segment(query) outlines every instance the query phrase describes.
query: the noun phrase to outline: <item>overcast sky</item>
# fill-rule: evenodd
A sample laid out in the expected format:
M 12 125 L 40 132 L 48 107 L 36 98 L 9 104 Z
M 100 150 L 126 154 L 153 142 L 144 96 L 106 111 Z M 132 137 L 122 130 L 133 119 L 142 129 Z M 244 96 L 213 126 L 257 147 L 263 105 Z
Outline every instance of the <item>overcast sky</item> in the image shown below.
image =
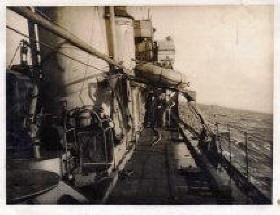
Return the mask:
M 273 6 L 203 6 L 191 7 L 187 7 L 153 7 L 151 10 L 153 25 L 157 30 L 154 38 L 163 38 L 170 35 L 174 38 L 176 51 L 175 69 L 179 70 L 188 76 L 192 86 L 197 92 L 197 101 L 201 103 L 220 105 L 235 108 L 247 109 L 272 113 L 273 99 Z

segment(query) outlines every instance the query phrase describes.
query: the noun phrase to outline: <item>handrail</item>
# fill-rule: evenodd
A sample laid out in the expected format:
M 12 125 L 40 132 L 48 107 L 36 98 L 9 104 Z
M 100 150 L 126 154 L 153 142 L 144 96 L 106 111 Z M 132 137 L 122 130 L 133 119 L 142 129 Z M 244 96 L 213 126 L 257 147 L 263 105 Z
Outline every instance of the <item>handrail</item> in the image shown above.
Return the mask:
M 242 127 L 235 126 L 228 123 L 224 124 L 226 123 L 216 122 L 217 123 L 209 122 L 208 120 L 208 124 L 212 124 L 210 125 L 215 126 L 216 124 L 224 126 L 225 128 L 234 129 L 238 131 L 240 133 L 244 133 L 242 134 L 247 133 L 248 135 L 248 137 L 252 137 L 263 141 L 266 142 L 271 142 L 271 140 L 265 139 L 261 137 L 259 137 L 251 133 L 249 132 L 251 131 L 248 131 L 242 130 Z
M 242 130 L 241 129 L 234 126 L 227 125 L 228 135 L 226 139 L 226 136 L 222 136 L 221 137 L 220 132 L 213 135 L 218 137 L 218 141 L 222 139 L 225 139 L 229 145 L 229 149 L 230 157 L 229 159 L 225 157 L 222 153 L 216 152 L 218 154 L 214 155 L 213 152 L 205 151 L 208 157 L 209 156 L 215 156 L 219 157 L 219 161 L 225 168 L 228 174 L 235 182 L 238 187 L 242 190 L 246 192 L 248 196 L 249 196 L 258 204 L 267 204 L 271 203 L 271 200 L 262 193 L 249 179 L 249 153 L 247 153 L 251 150 L 248 148 L 248 139 L 250 135 L 251 134 L 247 132 Z M 232 166 L 231 145 L 232 141 L 231 136 L 231 129 L 233 128 L 237 128 L 236 130 L 240 131 L 240 133 L 244 133 L 245 144 L 246 170 L 246 174 L 242 173 L 239 168 L 233 165 Z M 177 122 L 178 123 L 184 125 L 184 129 L 185 128 L 189 130 L 189 128 L 188 124 L 183 121 L 183 120 L 172 115 L 172 116 Z M 190 131 L 198 137 L 199 137 L 200 133 L 196 131 Z M 220 125 L 220 124 L 224 125 L 226 124 L 218 123 L 214 123 L 216 124 L 211 123 L 216 126 Z M 206 148 L 203 150 L 207 150 L 207 146 Z M 256 135 L 251 135 L 254 136 Z
M 263 194 L 253 183 L 248 180 L 248 175 L 246 176 L 240 172 L 240 170 L 236 167 L 232 165 L 231 160 L 232 159 L 228 160 L 223 155 L 215 153 L 208 151 L 204 151 L 208 149 L 202 149 L 206 155 L 207 157 L 216 156 L 219 158 L 219 162 L 224 166 L 227 173 L 235 182 L 235 183 L 239 188 L 242 191 L 249 197 L 257 204 L 269 204 L 271 203 L 271 199 L 270 199 Z M 186 127 L 182 119 L 175 119 L 179 124 L 183 124 L 185 129 Z

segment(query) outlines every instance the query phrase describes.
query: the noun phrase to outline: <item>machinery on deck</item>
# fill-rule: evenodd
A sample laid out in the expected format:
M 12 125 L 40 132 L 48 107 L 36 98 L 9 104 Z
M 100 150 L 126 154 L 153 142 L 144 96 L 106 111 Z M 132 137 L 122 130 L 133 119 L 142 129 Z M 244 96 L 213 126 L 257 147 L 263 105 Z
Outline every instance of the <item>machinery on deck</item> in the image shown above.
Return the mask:
M 40 118 L 39 120 L 40 106 L 38 107 L 37 101 L 39 96 L 39 89 L 40 71 L 38 67 L 29 66 L 27 63 L 27 58 L 29 43 L 25 40 L 21 40 L 17 50 L 20 49 L 20 64 L 16 65 L 10 65 L 10 68 L 6 70 L 7 78 L 7 140 L 8 138 L 7 145 L 8 154 L 7 158 L 12 157 L 25 157 L 40 156 L 36 153 L 36 149 L 40 141 L 39 136 Z
M 92 106 L 83 106 L 85 107 L 76 108 L 65 112 L 64 117 L 64 148 L 65 152 L 62 159 L 62 164 L 63 176 L 68 180 L 74 180 L 76 186 L 84 186 L 83 176 L 91 175 L 91 178 L 87 180 L 87 183 L 92 183 L 97 181 L 98 179 L 107 175 L 107 171 L 110 166 L 114 165 L 114 141 L 113 132 L 114 124 L 110 117 L 106 116 L 101 109 L 97 110 Z

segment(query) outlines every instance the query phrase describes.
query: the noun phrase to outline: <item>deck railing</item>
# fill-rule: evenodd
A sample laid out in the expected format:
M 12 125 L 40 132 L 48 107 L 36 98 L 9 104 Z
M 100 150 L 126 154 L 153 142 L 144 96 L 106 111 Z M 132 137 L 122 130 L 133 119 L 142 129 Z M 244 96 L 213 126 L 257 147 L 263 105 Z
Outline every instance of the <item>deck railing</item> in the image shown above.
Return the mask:
M 244 130 L 240 127 L 227 124 L 215 123 L 214 125 L 216 137 L 216 141 L 219 154 L 223 164 L 227 164 L 231 168 L 227 168 L 231 177 L 234 177 L 234 172 L 238 171 L 247 181 L 247 184 L 251 184 L 255 186 L 259 191 L 267 197 L 268 197 L 269 192 L 271 196 L 271 184 L 270 186 L 272 175 L 272 141 L 267 140 L 264 138 Z
M 262 154 L 252 147 L 255 140 L 269 142 L 269 140 L 265 140 L 250 132 L 246 131 L 239 127 L 220 123 L 207 124 L 211 131 L 211 135 L 215 136 L 217 150 L 212 151 L 206 146 L 208 141 L 213 138 L 202 141 L 204 143 L 202 149 L 208 158 L 210 162 L 214 162 L 214 167 L 218 161 L 230 177 L 230 181 L 233 181 L 247 196 L 253 200 L 254 204 L 271 204 L 271 192 L 264 193 L 256 179 L 255 173 L 256 173 L 255 169 L 260 170 L 259 166 L 256 166 L 255 157 L 258 152 L 257 157 L 265 157 L 266 162 L 272 159 L 272 155 Z M 180 118 L 173 115 L 171 116 L 178 123 L 183 125 L 183 128 L 188 130 L 199 139 L 201 139 L 201 133 L 189 124 Z M 254 164 L 254 169 L 252 168 L 252 164 Z M 267 165 L 270 167 L 273 165 Z

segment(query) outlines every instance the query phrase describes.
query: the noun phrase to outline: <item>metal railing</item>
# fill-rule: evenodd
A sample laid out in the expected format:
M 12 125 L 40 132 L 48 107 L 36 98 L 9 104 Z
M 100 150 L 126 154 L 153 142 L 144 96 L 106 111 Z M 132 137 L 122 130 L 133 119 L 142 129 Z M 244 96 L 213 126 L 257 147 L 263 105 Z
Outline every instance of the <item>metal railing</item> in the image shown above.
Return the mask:
M 266 139 L 256 135 L 244 130 L 240 127 L 227 124 L 215 123 L 215 129 L 216 141 L 219 154 L 222 163 L 228 167 L 228 172 L 231 177 L 236 177 L 236 173 L 240 176 L 238 178 L 244 177 L 247 180 L 240 183 L 253 184 L 263 195 L 263 191 L 260 186 L 264 186 L 265 184 L 261 184 L 257 175 L 257 171 L 259 175 L 261 173 L 258 171 L 265 171 L 259 168 L 264 167 L 265 160 L 269 165 L 272 160 L 272 142 Z M 256 142 L 262 143 L 262 147 L 266 141 L 270 147 L 266 151 L 270 151 L 270 155 L 265 154 L 264 150 L 256 149 L 257 145 Z M 254 190 L 254 192 L 258 192 L 254 189 L 248 188 L 247 192 L 249 193 L 249 190 Z M 271 176 L 272 174 L 272 169 L 270 165 L 267 169 L 271 168 Z

